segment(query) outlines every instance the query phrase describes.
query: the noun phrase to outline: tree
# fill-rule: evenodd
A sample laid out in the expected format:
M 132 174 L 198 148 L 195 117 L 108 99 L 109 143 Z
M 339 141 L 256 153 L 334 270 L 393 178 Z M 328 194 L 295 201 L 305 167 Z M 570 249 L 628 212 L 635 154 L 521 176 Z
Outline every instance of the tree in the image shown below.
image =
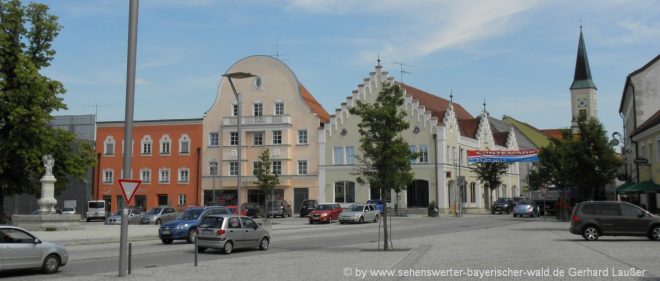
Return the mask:
M 259 160 L 256 168 L 254 173 L 257 178 L 257 184 L 266 196 L 267 199 L 274 189 L 279 183 L 279 179 L 277 174 L 275 174 L 271 171 L 272 163 L 270 158 L 270 154 L 269 149 L 265 149 L 258 158 Z M 264 210 L 268 211 L 267 206 L 267 202 L 264 202 Z
M 410 126 L 405 120 L 406 112 L 400 109 L 404 102 L 403 92 L 399 85 L 385 83 L 373 104 L 356 101 L 356 106 L 351 108 L 349 112 L 362 118 L 359 124 L 361 154 L 357 158 L 361 164 L 358 173 L 357 181 L 362 184 L 368 182 L 371 188 L 376 188 L 380 192 L 381 200 L 385 198 L 386 193 L 393 189 L 400 191 L 408 185 L 412 180 L 410 160 L 415 158 L 416 154 L 410 151 L 407 143 L 400 134 Z M 385 250 L 389 250 L 389 235 L 387 225 L 387 206 L 382 215 L 384 231 Z
M 492 191 L 498 187 L 502 182 L 501 180 L 503 175 L 505 174 L 509 165 L 508 163 L 490 162 L 481 162 L 476 164 L 472 169 L 477 175 L 477 179 L 488 187 L 488 192 L 486 200 L 486 208 L 490 210 L 490 205 L 492 201 L 491 196 Z
M 4 197 L 22 193 L 37 194 L 40 189 L 40 178 L 45 170 L 41 162 L 41 157 L 46 154 L 52 154 L 56 160 L 53 172 L 57 179 L 55 186 L 57 193 L 64 189 L 69 181 L 67 175 L 82 178 L 95 161 L 93 150 L 90 144 L 75 141 L 75 134 L 48 126 L 53 111 L 66 109 L 61 96 L 65 91 L 61 83 L 39 74 L 40 70 L 49 66 L 55 53 L 51 45 L 61 28 L 57 21 L 57 17 L 48 13 L 47 5 L 32 3 L 24 7 L 18 0 L 0 0 L 0 223 L 4 218 Z

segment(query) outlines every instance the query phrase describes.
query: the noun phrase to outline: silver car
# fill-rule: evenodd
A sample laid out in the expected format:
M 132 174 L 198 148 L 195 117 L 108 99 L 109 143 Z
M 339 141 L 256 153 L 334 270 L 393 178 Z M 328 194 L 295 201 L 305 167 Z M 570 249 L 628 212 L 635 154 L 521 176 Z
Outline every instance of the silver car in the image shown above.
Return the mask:
M 539 216 L 540 210 L 539 211 L 539 207 L 534 201 L 526 200 L 521 200 L 523 201 L 520 201 L 514 206 L 513 211 L 513 217 L 517 217 L 518 216 L 522 217 L 526 215 L 530 217 L 532 217 Z
M 158 206 L 160 207 L 153 208 L 144 213 L 141 218 L 138 224 L 154 224 L 159 225 L 163 223 L 166 223 L 176 218 L 178 214 L 174 208 L 167 206 Z
M 27 231 L 21 228 L 12 226 L 0 225 L 0 271 L 12 269 L 39 268 L 42 272 L 50 274 L 58 271 L 59 267 L 66 265 L 68 258 L 68 253 L 63 246 L 56 244 L 42 241 Z
M 211 215 L 204 218 L 197 229 L 197 234 L 198 252 L 202 253 L 209 248 L 221 249 L 226 254 L 231 254 L 234 249 L 243 248 L 252 248 L 257 247 L 261 250 L 268 250 L 270 238 L 269 232 L 249 217 L 236 215 Z
M 348 210 L 341 213 L 339 219 L 340 224 L 351 222 L 352 223 L 363 223 L 366 221 L 377 222 L 380 216 L 380 212 L 374 205 L 370 204 L 362 205 L 364 204 L 353 204 Z
M 137 209 L 127 209 L 129 210 L 128 219 L 128 223 L 131 224 L 136 224 L 140 221 L 141 215 L 141 211 Z M 114 214 L 106 219 L 103 224 L 110 225 L 120 225 L 121 223 L 121 214 L 122 210 L 119 210 Z

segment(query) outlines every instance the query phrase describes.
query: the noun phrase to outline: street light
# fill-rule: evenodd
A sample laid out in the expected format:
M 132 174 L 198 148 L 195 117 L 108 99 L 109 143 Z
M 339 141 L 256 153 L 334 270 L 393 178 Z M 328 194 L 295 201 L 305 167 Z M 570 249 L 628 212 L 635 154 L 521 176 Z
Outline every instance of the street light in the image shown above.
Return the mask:
M 237 101 L 237 123 L 238 145 L 237 154 L 238 152 L 237 161 L 237 183 L 236 208 L 239 215 L 240 215 L 240 204 L 241 170 L 241 166 L 242 157 L 241 152 L 242 140 L 241 129 L 242 105 L 242 101 L 240 93 L 238 93 L 233 83 L 232 79 L 243 79 L 257 76 L 250 73 L 242 72 L 225 73 L 222 76 L 227 78 Z

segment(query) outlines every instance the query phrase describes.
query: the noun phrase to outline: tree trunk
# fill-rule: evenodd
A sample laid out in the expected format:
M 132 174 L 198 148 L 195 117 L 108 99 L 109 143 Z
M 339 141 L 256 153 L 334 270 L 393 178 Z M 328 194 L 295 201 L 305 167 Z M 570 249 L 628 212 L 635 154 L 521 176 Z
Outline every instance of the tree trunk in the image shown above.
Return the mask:
M 4 204 L 4 198 L 5 196 L 3 192 L 0 192 L 0 224 L 7 224 L 7 220 L 5 219 Z
M 385 191 L 381 189 L 381 201 L 382 199 L 384 205 L 383 210 L 383 218 L 384 238 L 384 250 L 387 251 L 389 250 L 389 236 L 388 229 L 387 224 L 388 226 L 387 219 L 387 204 L 385 199 L 383 199 L 384 197 Z

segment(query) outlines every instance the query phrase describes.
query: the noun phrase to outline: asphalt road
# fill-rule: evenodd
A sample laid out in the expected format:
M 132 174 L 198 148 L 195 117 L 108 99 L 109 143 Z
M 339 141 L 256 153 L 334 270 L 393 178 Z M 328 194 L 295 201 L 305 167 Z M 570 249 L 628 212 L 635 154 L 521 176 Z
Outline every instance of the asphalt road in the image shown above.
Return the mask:
M 311 225 L 307 224 L 305 219 L 293 218 L 289 218 L 278 222 L 288 225 L 272 233 L 270 249 L 266 251 L 252 250 L 238 250 L 229 256 L 221 254 L 220 251 L 210 250 L 203 254 L 198 255 L 198 262 L 213 260 L 255 255 L 266 255 L 293 251 L 316 250 L 327 250 L 332 251 L 335 247 L 355 244 L 370 243 L 377 247 L 379 231 L 378 223 L 341 225 L 336 222 L 328 225 L 319 224 Z M 465 231 L 477 231 L 506 225 L 523 223 L 530 220 L 518 219 L 504 216 L 467 216 L 460 218 L 394 218 L 392 226 L 392 234 L 394 240 Z M 119 247 L 118 243 L 107 243 L 96 245 L 67 246 L 70 256 L 69 263 L 56 274 L 57 279 L 76 276 L 85 276 L 97 273 L 118 271 L 118 263 Z M 169 245 L 164 245 L 158 240 L 133 242 L 132 269 L 147 268 L 154 268 L 178 264 L 189 264 L 193 268 L 194 256 L 193 245 L 180 242 Z M 29 271 L 11 271 L 3 272 L 4 280 L 43 280 L 45 276 Z

